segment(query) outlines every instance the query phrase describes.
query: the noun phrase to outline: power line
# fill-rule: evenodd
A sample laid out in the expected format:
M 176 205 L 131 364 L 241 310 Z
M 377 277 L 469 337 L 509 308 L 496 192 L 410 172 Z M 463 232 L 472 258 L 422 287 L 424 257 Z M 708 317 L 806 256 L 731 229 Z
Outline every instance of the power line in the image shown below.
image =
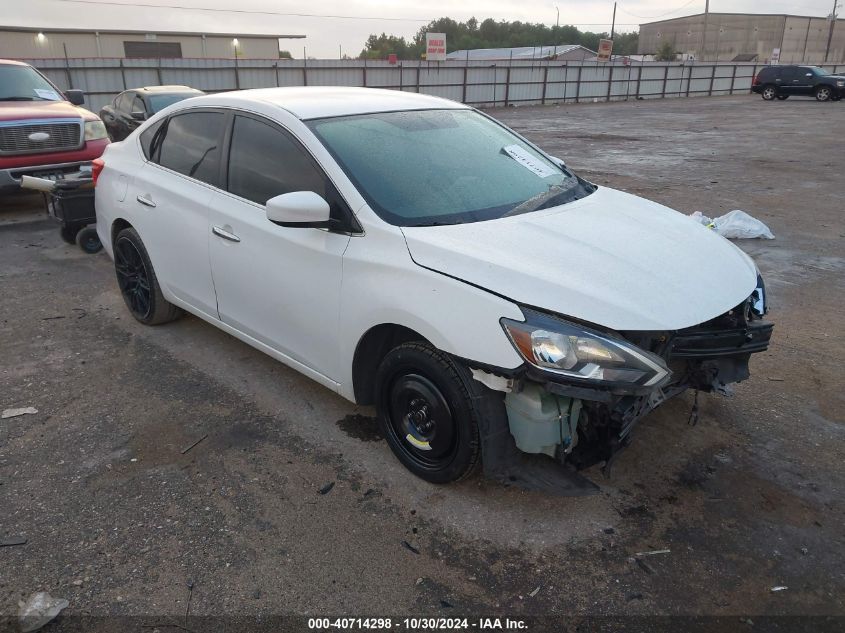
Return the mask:
M 682 5 L 672 10 L 658 15 L 650 16 L 645 16 L 632 13 L 626 10 L 620 6 L 619 10 L 633 17 L 644 19 L 654 19 L 664 17 L 673 13 L 679 12 L 684 9 L 698 0 L 690 0 Z
M 104 0 L 53 0 L 51 1 L 81 4 L 92 4 L 131 8 L 174 9 L 178 10 L 259 15 L 266 15 L 288 17 L 303 17 L 360 20 L 373 20 L 407 22 L 430 22 L 430 19 L 414 18 L 396 18 L 379 16 L 379 17 L 321 14 L 299 13 L 213 8 L 190 6 L 157 4 L 133 2 L 127 3 Z

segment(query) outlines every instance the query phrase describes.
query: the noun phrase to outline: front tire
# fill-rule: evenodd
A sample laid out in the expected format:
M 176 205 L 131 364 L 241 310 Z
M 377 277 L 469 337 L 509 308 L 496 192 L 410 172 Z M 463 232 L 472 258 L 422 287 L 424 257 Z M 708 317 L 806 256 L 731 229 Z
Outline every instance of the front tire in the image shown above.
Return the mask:
M 764 100 L 769 101 L 773 100 L 777 95 L 777 90 L 775 86 L 768 85 L 764 87 L 761 92 L 761 95 Z
M 119 232 L 114 241 L 114 259 L 116 276 L 123 299 L 135 319 L 146 325 L 158 325 L 174 320 L 182 315 L 182 309 L 169 302 L 164 298 L 153 267 L 143 243 L 134 228 L 128 227 Z
M 378 368 L 376 378 L 376 398 L 380 428 L 394 454 L 414 474 L 431 483 L 443 484 L 466 478 L 473 472 L 480 460 L 479 424 L 481 405 L 479 401 L 484 396 L 467 369 L 453 360 L 450 356 L 424 342 L 412 342 L 399 345 L 387 354 Z
M 826 86 L 818 86 L 815 91 L 815 97 L 817 101 L 824 102 L 830 100 L 832 95 L 832 91 L 830 87 Z

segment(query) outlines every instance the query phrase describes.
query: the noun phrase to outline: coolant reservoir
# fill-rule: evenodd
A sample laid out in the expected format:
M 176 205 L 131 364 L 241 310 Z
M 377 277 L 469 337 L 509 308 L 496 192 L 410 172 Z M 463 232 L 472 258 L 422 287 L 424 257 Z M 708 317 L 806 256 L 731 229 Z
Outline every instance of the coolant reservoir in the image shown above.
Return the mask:
M 543 453 L 555 458 L 557 445 L 568 447 L 572 442 L 572 435 L 577 424 L 577 414 L 580 407 L 573 407 L 572 399 L 551 394 L 538 385 L 527 383 L 520 393 L 512 392 L 508 393 L 505 399 L 510 431 L 518 448 L 525 453 Z

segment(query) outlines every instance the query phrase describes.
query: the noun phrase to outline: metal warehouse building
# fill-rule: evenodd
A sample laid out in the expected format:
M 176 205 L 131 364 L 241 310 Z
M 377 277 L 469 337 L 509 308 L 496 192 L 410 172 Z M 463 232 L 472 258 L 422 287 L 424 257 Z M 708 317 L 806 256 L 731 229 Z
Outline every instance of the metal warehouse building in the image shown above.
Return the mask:
M 279 59 L 279 39 L 304 38 L 304 35 L 213 33 L 189 32 L 153 32 L 130 30 L 43 29 L 23 27 L 0 27 L 0 58 L 201 58 L 230 58 Z
M 675 52 L 693 55 L 696 59 L 706 61 L 771 61 L 774 49 L 780 49 L 780 63 L 799 62 L 824 63 L 831 23 L 828 18 L 779 14 L 708 13 L 694 15 L 648 23 L 640 25 L 638 50 L 639 54 L 655 54 L 665 41 L 671 42 Z M 834 25 L 828 60 L 832 63 L 845 63 L 845 19 L 836 19 Z

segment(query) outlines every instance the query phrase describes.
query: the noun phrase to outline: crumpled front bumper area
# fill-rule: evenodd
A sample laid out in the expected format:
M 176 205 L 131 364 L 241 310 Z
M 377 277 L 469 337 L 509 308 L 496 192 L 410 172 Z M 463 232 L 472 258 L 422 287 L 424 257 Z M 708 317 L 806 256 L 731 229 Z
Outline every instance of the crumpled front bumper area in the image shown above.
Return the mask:
M 661 356 L 672 371 L 671 378 L 663 384 L 646 391 L 624 393 L 572 384 L 555 375 L 527 370 L 512 380 L 512 388 L 505 398 L 512 449 L 508 452 L 498 451 L 497 458 L 507 458 L 498 466 L 505 466 L 511 481 L 524 487 L 565 495 L 588 494 L 595 489 L 574 472 L 603 462 L 606 475 L 620 450 L 630 443 L 632 430 L 640 420 L 667 400 L 689 389 L 730 395 L 730 384 L 748 379 L 750 356 L 768 349 L 774 326 L 749 309 L 753 296 L 749 300 L 725 314 L 701 325 L 674 332 L 623 332 L 624 336 L 638 346 Z M 547 465 L 557 462 L 566 467 L 556 479 L 540 473 L 538 459 Z M 529 463 L 530 469 L 521 471 L 520 466 Z M 564 484 L 560 479 L 565 472 L 568 478 Z

